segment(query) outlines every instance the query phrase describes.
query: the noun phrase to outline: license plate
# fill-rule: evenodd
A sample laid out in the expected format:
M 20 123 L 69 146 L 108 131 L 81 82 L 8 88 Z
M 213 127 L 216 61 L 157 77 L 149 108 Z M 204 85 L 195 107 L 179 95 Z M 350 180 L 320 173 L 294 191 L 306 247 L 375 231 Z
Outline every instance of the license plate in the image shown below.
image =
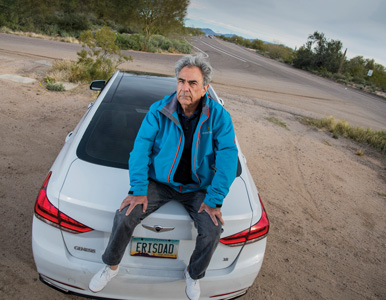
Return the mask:
M 146 238 L 132 237 L 131 249 L 130 254 L 132 256 L 141 256 L 150 257 L 165 258 L 169 258 L 176 259 L 178 255 L 179 240 L 171 240 L 150 238 Z

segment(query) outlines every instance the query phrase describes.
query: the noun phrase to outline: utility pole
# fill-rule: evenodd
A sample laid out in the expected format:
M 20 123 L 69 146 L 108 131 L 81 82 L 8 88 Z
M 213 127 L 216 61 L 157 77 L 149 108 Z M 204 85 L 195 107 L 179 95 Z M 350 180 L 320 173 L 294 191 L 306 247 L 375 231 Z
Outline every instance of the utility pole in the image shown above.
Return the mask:
M 340 64 L 338 71 L 338 74 L 340 74 L 342 70 L 343 65 L 345 58 L 347 50 L 347 47 L 342 58 Z

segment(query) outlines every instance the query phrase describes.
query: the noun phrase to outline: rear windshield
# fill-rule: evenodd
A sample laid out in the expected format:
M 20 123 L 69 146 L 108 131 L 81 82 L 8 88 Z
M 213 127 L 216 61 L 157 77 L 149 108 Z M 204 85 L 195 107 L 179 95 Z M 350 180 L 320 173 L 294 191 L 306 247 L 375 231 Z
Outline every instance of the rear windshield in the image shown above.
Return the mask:
M 89 126 L 78 148 L 78 155 L 80 158 L 93 163 L 126 169 L 128 168 L 128 161 L 129 155 L 133 147 L 135 138 L 144 117 L 148 110 L 147 108 L 126 106 L 122 110 L 122 106 L 118 106 L 113 104 L 102 104 Z
M 137 76 L 128 74 L 123 74 L 121 78 L 117 78 L 108 92 L 105 98 L 99 107 L 88 127 L 77 149 L 77 154 L 79 158 L 92 163 L 124 169 L 128 169 L 128 159 L 133 147 L 136 136 L 142 122 L 151 104 L 174 92 L 176 87 L 176 82 L 174 78 L 168 78 L 141 76 Z

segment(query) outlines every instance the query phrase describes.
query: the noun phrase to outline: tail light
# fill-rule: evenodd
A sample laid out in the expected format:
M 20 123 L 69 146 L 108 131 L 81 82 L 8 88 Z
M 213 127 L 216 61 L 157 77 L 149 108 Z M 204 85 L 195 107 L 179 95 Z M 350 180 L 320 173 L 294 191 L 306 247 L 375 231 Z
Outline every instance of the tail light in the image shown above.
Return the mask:
M 220 239 L 221 243 L 228 246 L 241 246 L 245 244 L 252 243 L 262 239 L 266 237 L 268 233 L 269 229 L 269 221 L 265 209 L 261 200 L 260 196 L 259 194 L 259 199 L 261 204 L 262 210 L 262 215 L 259 221 L 255 224 L 249 228 L 243 231 L 227 237 Z
M 88 227 L 77 221 L 71 218 L 65 214 L 59 211 L 49 200 L 47 196 L 47 188 L 52 172 L 50 172 L 44 182 L 39 192 L 35 205 L 35 214 L 37 218 L 50 225 L 65 231 L 72 233 L 83 233 L 94 230 L 92 228 Z

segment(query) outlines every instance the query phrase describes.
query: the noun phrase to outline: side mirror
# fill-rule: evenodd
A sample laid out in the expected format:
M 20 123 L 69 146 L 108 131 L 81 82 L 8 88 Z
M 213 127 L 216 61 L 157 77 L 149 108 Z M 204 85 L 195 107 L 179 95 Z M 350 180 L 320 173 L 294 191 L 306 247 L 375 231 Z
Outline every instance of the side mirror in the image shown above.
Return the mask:
M 95 91 L 99 91 L 103 90 L 104 86 L 105 88 L 106 82 L 107 81 L 101 80 L 94 80 L 96 81 L 92 81 L 90 85 L 90 89 Z

